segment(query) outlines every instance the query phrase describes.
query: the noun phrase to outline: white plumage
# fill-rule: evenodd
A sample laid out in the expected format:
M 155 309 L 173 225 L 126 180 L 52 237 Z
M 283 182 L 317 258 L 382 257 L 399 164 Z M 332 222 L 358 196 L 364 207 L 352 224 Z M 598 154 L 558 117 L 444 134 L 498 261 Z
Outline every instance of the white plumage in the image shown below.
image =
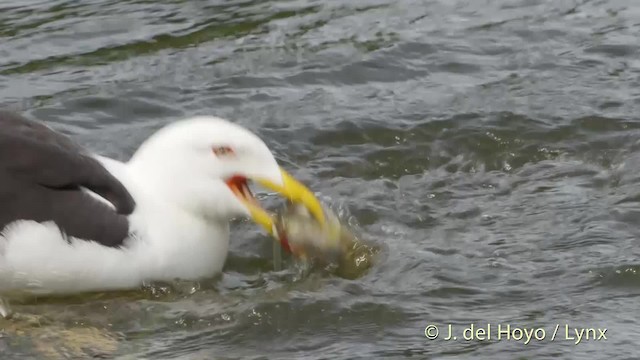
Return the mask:
M 196 117 L 164 127 L 142 144 L 130 161 L 125 163 L 95 155 L 108 170 L 124 184 L 136 202 L 136 209 L 129 217 L 131 234 L 121 248 L 107 247 L 87 239 L 65 239 L 55 224 L 20 220 L 13 222 L 0 232 L 0 291 L 27 291 L 33 293 L 59 293 L 136 288 L 144 281 L 206 278 L 221 272 L 228 253 L 229 243 L 229 220 L 234 217 L 254 217 L 252 201 L 235 193 L 225 180 L 234 176 L 240 176 L 270 184 L 275 188 L 285 188 L 284 173 L 264 142 L 251 132 L 237 125 L 215 117 Z M 233 150 L 232 154 L 215 156 L 211 149 L 225 147 Z

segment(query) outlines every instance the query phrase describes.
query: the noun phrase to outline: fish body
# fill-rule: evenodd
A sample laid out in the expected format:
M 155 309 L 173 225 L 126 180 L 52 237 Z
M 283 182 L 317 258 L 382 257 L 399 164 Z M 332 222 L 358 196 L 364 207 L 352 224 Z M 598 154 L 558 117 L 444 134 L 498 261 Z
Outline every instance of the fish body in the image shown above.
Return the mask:
M 281 245 L 298 259 L 315 262 L 326 265 L 334 265 L 339 275 L 351 278 L 356 277 L 371 266 L 373 255 L 377 252 L 376 248 L 359 240 L 350 228 L 342 223 L 336 214 L 329 209 L 325 209 L 326 224 L 322 225 L 311 215 L 305 207 L 297 204 L 288 204 L 276 217 L 275 225 L 277 237 Z

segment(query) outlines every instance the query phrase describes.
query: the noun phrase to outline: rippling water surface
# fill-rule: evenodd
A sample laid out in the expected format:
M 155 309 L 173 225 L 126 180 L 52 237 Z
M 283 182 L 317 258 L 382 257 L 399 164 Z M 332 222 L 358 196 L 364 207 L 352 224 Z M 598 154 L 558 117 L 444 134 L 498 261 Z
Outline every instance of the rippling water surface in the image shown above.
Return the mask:
M 239 222 L 233 226 L 232 251 L 223 276 L 196 284 L 158 286 L 133 294 L 27 301 L 15 308 L 25 318 L 3 323 L 2 359 L 100 356 L 142 359 L 335 359 L 420 358 L 441 359 L 636 358 L 640 323 L 637 316 L 640 299 L 640 117 L 640 4 L 633 1 L 547 0 L 406 0 L 310 1 L 165 0 L 17 1 L 0 2 L 0 103 L 46 122 L 100 153 L 125 160 L 152 131 L 179 118 L 196 114 L 213 114 L 235 120 L 262 136 L 287 168 L 358 225 L 363 235 L 384 246 L 384 256 L 364 278 L 349 280 L 318 272 L 301 275 L 291 266 L 280 272 L 273 271 L 270 241 L 251 223 Z M 544 340 L 497 340 L 497 325 L 546 330 Z M 607 329 L 606 340 L 567 340 L 564 326 Z M 463 340 L 463 327 L 492 325 L 492 340 Z M 440 326 L 440 338 L 428 341 L 423 332 L 429 323 Z M 458 339 L 446 342 L 447 324 L 454 326 Z M 561 325 L 555 340 L 550 340 L 557 323 Z

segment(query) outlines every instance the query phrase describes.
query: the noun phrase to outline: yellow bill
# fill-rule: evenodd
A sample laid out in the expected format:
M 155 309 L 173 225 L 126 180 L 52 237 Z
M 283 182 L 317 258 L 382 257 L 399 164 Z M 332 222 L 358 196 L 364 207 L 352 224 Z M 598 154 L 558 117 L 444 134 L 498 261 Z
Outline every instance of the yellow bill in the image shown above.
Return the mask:
M 323 208 L 320 202 L 312 192 L 312 191 L 281 168 L 280 170 L 283 181 L 283 185 L 280 185 L 268 180 L 259 178 L 253 179 L 256 183 L 268 189 L 276 192 L 294 203 L 299 203 L 306 207 L 312 215 L 322 225 L 326 224 L 326 220 Z M 262 207 L 246 188 L 246 184 L 231 181 L 227 183 L 232 190 L 245 204 L 250 211 L 250 215 L 254 222 L 261 226 L 272 236 L 276 236 L 273 216 Z

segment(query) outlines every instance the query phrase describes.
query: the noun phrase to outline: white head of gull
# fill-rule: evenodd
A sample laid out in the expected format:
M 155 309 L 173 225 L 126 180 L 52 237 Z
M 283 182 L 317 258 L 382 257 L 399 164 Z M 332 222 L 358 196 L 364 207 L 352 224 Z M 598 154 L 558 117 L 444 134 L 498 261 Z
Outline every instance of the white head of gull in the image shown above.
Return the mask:
M 114 243 L 106 244 L 91 239 L 68 236 L 55 221 L 42 221 L 26 218 L 17 218 L 0 230 L 0 291 L 26 291 L 32 293 L 67 293 L 135 288 L 148 281 L 196 280 L 213 276 L 221 272 L 227 256 L 229 245 L 229 220 L 238 217 L 249 217 L 269 232 L 274 231 L 271 219 L 249 191 L 247 182 L 252 181 L 293 201 L 303 203 L 320 221 L 324 221 L 320 203 L 310 191 L 281 168 L 267 146 L 258 136 L 241 126 L 216 117 L 200 116 L 176 122 L 161 129 L 144 142 L 127 163 L 91 154 L 126 190 L 135 203 L 134 211 L 126 215 L 117 214 L 114 202 L 82 186 L 86 201 L 108 208 L 108 216 L 125 218 L 126 236 Z M 75 220 L 86 225 L 94 215 L 85 211 L 74 214 Z

